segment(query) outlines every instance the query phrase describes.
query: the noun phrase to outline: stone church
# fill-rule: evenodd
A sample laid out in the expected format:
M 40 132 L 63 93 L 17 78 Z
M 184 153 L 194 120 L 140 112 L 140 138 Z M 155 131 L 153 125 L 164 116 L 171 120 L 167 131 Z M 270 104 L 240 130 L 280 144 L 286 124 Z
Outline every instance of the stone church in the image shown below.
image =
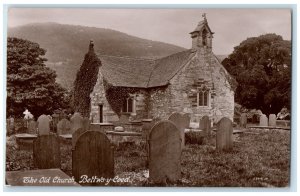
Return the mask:
M 148 59 L 124 57 L 97 55 L 101 63 L 99 67 L 97 80 L 90 95 L 90 118 L 94 123 L 105 122 L 115 122 L 124 117 L 131 121 L 138 121 L 144 119 L 167 119 L 169 115 L 175 112 L 190 113 L 191 121 L 198 122 L 202 116 L 207 115 L 216 123 L 223 117 L 227 117 L 233 120 L 234 110 L 234 93 L 236 82 L 229 74 L 221 64 L 212 51 L 212 47 L 213 33 L 210 28 L 206 18 L 204 17 L 203 21 L 199 22 L 195 30 L 190 33 L 192 45 L 190 49 L 158 59 Z M 94 50 L 92 41 L 90 45 L 90 50 Z

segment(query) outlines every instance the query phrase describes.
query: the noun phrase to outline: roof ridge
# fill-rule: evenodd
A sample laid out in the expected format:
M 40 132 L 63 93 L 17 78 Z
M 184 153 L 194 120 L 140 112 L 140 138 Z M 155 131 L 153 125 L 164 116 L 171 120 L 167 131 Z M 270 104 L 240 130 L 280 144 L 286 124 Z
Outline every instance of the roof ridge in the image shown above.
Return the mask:
M 135 57 L 125 56 L 121 56 L 107 55 L 102 54 L 101 56 L 101 54 L 97 54 L 97 56 L 102 57 L 114 57 L 124 59 L 129 59 L 142 60 L 146 60 L 153 61 L 156 59 L 154 58 L 147 58 Z

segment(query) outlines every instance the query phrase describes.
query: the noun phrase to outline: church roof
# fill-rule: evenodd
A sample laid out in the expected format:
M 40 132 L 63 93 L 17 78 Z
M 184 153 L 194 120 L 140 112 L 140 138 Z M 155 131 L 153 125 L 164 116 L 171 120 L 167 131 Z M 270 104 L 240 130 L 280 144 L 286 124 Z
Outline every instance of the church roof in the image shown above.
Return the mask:
M 201 21 L 200 21 L 194 31 L 193 31 L 189 34 L 193 34 L 195 32 L 199 32 L 204 28 L 202 27 L 207 26 L 208 29 L 211 34 L 213 34 L 215 33 L 211 31 L 210 27 L 209 27 L 206 19 Z
M 162 58 L 154 60 L 155 59 L 147 59 L 124 57 L 109 56 L 101 55 L 97 55 L 100 59 L 102 65 L 100 69 L 103 76 L 107 82 L 114 86 L 126 87 L 147 88 L 162 86 L 167 85 L 172 78 L 185 64 L 189 60 L 193 53 L 189 49 L 184 51 Z

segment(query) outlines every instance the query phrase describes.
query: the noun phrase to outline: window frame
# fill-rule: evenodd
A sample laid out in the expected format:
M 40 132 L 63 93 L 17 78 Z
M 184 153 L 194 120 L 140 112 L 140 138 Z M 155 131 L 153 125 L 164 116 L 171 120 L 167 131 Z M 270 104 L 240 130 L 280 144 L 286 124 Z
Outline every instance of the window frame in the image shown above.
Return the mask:
M 206 88 L 201 88 L 203 89 L 198 89 L 197 94 L 197 107 L 205 107 L 210 108 L 211 106 L 211 100 L 210 95 L 211 97 L 210 89 Z M 201 99 L 203 104 L 201 106 L 200 103 L 200 96 L 201 94 Z M 206 92 L 207 94 L 205 97 Z M 206 99 L 206 104 L 205 102 Z
M 126 113 L 131 114 L 136 112 L 135 109 L 135 100 L 134 96 L 130 96 L 126 98 L 122 105 L 121 109 L 121 113 Z M 132 104 L 131 111 L 129 111 L 129 100 L 132 100 Z M 122 110 L 124 109 L 124 105 L 126 102 L 126 111 Z

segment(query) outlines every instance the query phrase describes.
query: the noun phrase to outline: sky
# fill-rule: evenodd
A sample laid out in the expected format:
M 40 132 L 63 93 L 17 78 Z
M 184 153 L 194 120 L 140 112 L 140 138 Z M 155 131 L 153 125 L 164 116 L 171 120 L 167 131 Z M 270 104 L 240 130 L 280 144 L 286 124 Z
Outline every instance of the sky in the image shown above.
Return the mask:
M 282 36 L 284 39 L 291 40 L 291 10 L 287 9 L 133 9 L 75 8 L 10 8 L 8 12 L 8 27 L 13 27 L 23 25 L 30 23 L 51 22 L 55 22 L 63 24 L 68 24 L 107 28 L 119 31 L 142 38 L 169 43 L 187 48 L 191 48 L 191 39 L 189 33 L 193 31 L 197 25 L 199 21 L 203 20 L 202 15 L 205 12 L 210 28 L 214 32 L 213 47 L 214 54 L 225 55 L 230 54 L 235 46 L 239 45 L 239 43 L 249 37 L 253 37 L 268 33 L 275 33 Z

